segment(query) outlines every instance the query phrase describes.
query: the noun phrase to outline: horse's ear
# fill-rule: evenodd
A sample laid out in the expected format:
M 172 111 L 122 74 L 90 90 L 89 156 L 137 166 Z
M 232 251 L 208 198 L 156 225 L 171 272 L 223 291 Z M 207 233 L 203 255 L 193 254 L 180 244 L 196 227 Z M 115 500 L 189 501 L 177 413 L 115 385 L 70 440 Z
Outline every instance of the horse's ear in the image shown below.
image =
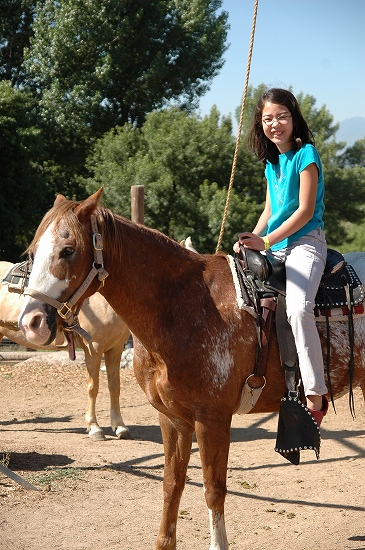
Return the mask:
M 75 210 L 75 212 L 80 220 L 89 218 L 91 214 L 95 211 L 98 205 L 102 195 L 103 191 L 103 186 L 96 192 L 90 196 L 81 203 Z
M 54 206 L 55 206 L 66 199 L 67 198 L 60 194 L 58 195 L 57 195 L 54 202 Z

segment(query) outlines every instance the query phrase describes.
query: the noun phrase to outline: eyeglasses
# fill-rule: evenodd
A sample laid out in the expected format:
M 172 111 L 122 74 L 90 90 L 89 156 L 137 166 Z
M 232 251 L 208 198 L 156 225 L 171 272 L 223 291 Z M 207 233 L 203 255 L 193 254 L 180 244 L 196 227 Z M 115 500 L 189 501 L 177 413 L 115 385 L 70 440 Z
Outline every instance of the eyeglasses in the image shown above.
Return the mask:
M 282 114 L 277 117 L 269 118 L 265 118 L 261 120 L 268 126 L 270 126 L 272 125 L 274 121 L 283 125 L 285 125 L 291 117 L 293 115 L 289 114 Z

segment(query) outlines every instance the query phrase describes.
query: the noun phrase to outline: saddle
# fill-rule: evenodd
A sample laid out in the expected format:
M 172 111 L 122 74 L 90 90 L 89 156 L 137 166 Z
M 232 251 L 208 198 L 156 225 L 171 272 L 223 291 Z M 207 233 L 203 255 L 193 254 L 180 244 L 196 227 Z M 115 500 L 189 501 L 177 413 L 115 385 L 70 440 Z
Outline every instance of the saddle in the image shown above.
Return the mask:
M 28 286 L 28 282 L 31 269 L 31 262 L 28 260 L 23 262 L 15 264 L 5 273 L 0 282 L 8 284 L 8 290 L 11 292 L 23 293 L 24 287 Z
M 328 249 L 326 262 L 324 271 L 315 300 L 317 314 L 329 309 L 341 307 L 357 306 L 365 300 L 365 290 L 353 267 L 346 262 L 342 254 L 335 250 Z M 274 256 L 269 254 L 263 255 L 259 251 L 241 248 L 241 252 L 244 265 L 245 274 L 255 286 L 258 292 L 265 294 L 272 292 L 278 295 L 286 296 L 286 282 L 285 263 Z M 249 284 L 246 288 L 251 298 L 250 290 L 253 285 Z
M 320 436 L 317 424 L 303 403 L 304 396 L 300 378 L 297 353 L 294 338 L 286 314 L 286 281 L 285 262 L 270 254 L 264 255 L 257 251 L 241 247 L 241 253 L 234 258 L 242 295 L 247 297 L 246 305 L 254 308 L 256 314 L 258 342 L 254 372 L 245 382 L 245 387 L 251 396 L 257 391 L 257 400 L 265 384 L 265 375 L 272 329 L 275 320 L 280 356 L 287 390 L 281 402 L 279 417 L 277 442 L 275 450 L 295 465 L 299 463 L 300 449 L 313 449 L 319 459 Z M 326 319 L 327 335 L 327 347 L 326 370 L 331 401 L 334 406 L 330 372 L 330 340 L 329 319 L 332 308 L 342 308 L 343 314 L 348 315 L 348 327 L 350 347 L 349 371 L 350 381 L 350 411 L 354 415 L 352 384 L 354 367 L 353 354 L 354 337 L 353 314 L 355 310 L 365 299 L 365 290 L 353 267 L 346 262 L 342 254 L 335 250 L 328 249 L 325 268 L 315 300 L 315 316 L 324 315 Z M 264 380 L 264 384 L 258 385 L 259 379 Z M 241 404 L 245 402 L 243 393 Z M 252 396 L 252 409 L 255 401 Z

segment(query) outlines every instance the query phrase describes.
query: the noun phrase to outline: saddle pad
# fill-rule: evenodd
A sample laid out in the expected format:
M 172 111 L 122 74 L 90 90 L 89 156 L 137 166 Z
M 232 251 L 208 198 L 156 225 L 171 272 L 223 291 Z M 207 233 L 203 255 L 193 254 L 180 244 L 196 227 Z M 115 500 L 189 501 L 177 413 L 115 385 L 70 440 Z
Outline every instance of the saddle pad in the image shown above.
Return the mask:
M 230 255 L 227 255 L 227 260 L 230 267 L 234 285 L 236 293 L 236 297 L 238 308 L 246 311 L 255 318 L 257 318 L 257 313 L 254 308 L 252 304 L 249 300 L 247 294 L 246 289 L 244 289 L 238 268 L 238 259 Z

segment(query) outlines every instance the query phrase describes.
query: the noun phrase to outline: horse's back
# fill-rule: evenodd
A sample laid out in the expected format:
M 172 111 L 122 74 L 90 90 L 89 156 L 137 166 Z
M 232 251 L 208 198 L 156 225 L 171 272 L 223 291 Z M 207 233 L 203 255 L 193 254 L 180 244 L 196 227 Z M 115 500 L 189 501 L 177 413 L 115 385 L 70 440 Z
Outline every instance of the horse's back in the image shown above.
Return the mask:
M 8 284 L 0 284 L 0 319 L 1 319 L 10 323 L 17 323 L 18 317 L 20 313 L 23 300 L 21 299 L 23 298 L 21 294 L 14 292 L 9 292 L 8 288 Z M 4 261 L 0 261 L 0 280 L 14 264 Z
M 14 264 L 13 264 L 10 262 L 4 261 L 0 261 L 0 280 L 6 273 Z

